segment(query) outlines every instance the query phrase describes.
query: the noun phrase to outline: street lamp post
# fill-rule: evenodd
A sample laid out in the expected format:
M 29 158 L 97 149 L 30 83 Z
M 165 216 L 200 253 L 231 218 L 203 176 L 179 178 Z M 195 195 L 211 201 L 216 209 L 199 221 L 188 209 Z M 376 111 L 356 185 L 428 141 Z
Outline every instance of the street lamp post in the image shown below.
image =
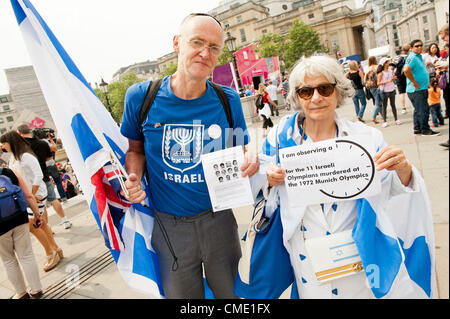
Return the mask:
M 99 85 L 101 89 L 105 96 L 107 109 L 108 109 L 109 113 L 113 113 L 112 112 L 109 99 L 108 92 L 108 83 L 104 81 L 103 77 L 101 80 L 101 83 Z
M 236 38 L 232 36 L 228 31 L 227 33 L 227 38 L 225 39 L 225 43 L 229 51 L 232 55 L 233 59 L 233 65 L 236 76 L 237 76 L 238 88 L 239 95 L 242 97 L 244 96 L 244 92 L 242 84 L 241 79 L 237 66 L 236 58 L 234 54 L 236 50 Z

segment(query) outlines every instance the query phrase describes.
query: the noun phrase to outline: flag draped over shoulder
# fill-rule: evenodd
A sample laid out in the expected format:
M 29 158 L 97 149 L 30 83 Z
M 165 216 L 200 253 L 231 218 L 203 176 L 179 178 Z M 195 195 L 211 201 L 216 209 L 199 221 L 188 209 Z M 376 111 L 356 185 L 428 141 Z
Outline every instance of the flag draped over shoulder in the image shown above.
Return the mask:
M 380 171 L 382 190 L 380 194 L 356 200 L 357 217 L 352 233 L 362 261 L 368 284 L 375 298 L 411 299 L 416 298 L 437 298 L 437 288 L 435 266 L 435 242 L 431 207 L 425 183 L 418 170 L 413 165 L 413 176 L 410 183 L 411 190 L 406 190 L 394 172 Z M 283 186 L 277 186 L 272 189 L 266 205 L 274 210 L 279 204 L 283 229 L 283 242 L 288 252 L 291 246 L 289 242 L 300 225 L 306 210 L 306 205 L 291 210 L 286 190 Z M 277 148 L 277 140 L 280 149 L 297 145 L 293 137 L 297 120 L 297 113 L 280 120 L 277 130 L 272 131 L 263 144 L 260 159 L 262 168 L 276 162 Z M 373 143 L 378 150 L 386 145 L 380 131 L 335 117 L 340 132 L 346 131 L 349 136 L 363 132 L 371 134 Z M 252 178 L 253 193 L 264 186 L 267 180 L 265 174 L 256 173 Z M 249 278 L 269 278 L 270 274 L 266 275 L 264 267 L 252 267 L 250 271 Z M 238 295 L 250 298 L 257 298 L 250 287 L 240 284 Z M 277 281 L 272 283 L 274 288 L 262 281 L 258 284 L 263 288 L 270 286 L 267 293 L 273 293 L 283 282 Z M 258 295 L 266 292 L 258 290 Z M 278 187 L 279 197 L 275 195 Z M 295 285 L 292 291 L 296 292 Z
M 153 298 L 162 298 L 164 295 L 159 275 L 157 257 L 151 246 L 151 236 L 153 228 L 154 217 L 150 210 L 140 204 L 131 204 L 121 199 L 119 195 L 122 172 L 120 168 L 124 163 L 128 142 L 120 133 L 119 128 L 62 46 L 29 0 L 10 0 L 33 64 L 33 66 L 51 114 L 86 199 L 101 230 L 107 246 L 110 250 L 121 274 L 132 288 Z

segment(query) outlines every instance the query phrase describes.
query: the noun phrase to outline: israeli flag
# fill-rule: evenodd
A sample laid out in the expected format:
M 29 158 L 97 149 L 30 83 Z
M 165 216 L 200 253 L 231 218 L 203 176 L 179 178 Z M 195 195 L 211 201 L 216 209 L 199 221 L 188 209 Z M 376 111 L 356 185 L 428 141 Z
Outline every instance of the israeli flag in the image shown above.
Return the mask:
M 129 205 L 117 196 L 117 180 L 122 181 L 122 174 L 126 175 L 123 169 L 128 140 L 121 135 L 117 125 L 55 36 L 29 0 L 10 0 L 29 52 L 33 66 L 51 114 L 65 147 L 68 156 L 87 200 L 114 258 L 121 274 L 130 287 L 153 298 L 163 298 L 164 294 L 159 275 L 157 256 L 151 246 L 151 236 L 154 222 L 154 218 L 150 210 L 140 204 Z

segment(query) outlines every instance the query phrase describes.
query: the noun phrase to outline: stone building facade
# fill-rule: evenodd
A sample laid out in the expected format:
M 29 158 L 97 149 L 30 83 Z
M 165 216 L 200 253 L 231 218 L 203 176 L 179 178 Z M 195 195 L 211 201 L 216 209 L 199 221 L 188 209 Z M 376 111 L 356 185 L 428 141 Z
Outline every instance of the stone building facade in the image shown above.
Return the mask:
M 4 69 L 10 91 L 11 100 L 14 101 L 14 108 L 21 122 L 30 122 L 35 119 L 36 116 L 45 121 L 44 126 L 49 128 L 56 129 L 56 127 L 52 118 L 47 104 L 32 66 L 25 66 L 16 68 Z M 15 126 L 20 124 L 15 122 Z
M 159 66 L 157 61 L 144 61 L 146 62 L 135 63 L 135 64 L 120 68 L 119 70 L 115 72 L 111 81 L 112 82 L 116 82 L 121 81 L 122 77 L 127 74 L 133 72 L 137 75 L 137 77 L 143 80 L 154 80 L 158 78 L 159 74 Z
M 449 23 L 449 1 L 447 0 L 434 0 L 435 8 L 436 20 L 436 24 L 439 31 L 444 25 Z M 439 38 L 440 48 L 444 47 L 443 46 L 445 42 L 440 39 Z
M 243 47 L 256 42 L 265 34 L 270 33 L 285 34 L 289 32 L 293 21 L 297 19 L 313 27 L 319 34 L 322 44 L 328 48 L 331 55 L 339 53 L 344 56 L 359 54 L 362 60 L 367 59 L 367 50 L 375 46 L 375 38 L 373 29 L 368 22 L 370 13 L 364 8 L 355 9 L 354 0 L 321 0 L 317 1 L 309 0 L 222 0 L 217 7 L 208 12 L 221 22 L 226 32 L 236 37 L 236 47 Z M 177 64 L 177 52 L 172 52 L 156 59 L 160 74 L 164 72 L 171 63 Z M 123 74 L 128 67 L 120 69 L 114 76 L 115 80 L 119 74 Z
M 399 1 L 395 0 L 365 0 L 364 7 L 368 10 L 372 9 L 374 18 L 375 46 L 380 47 L 386 45 L 390 45 L 390 50 L 389 54 L 393 56 L 399 53 L 403 45 L 411 42 L 412 40 L 419 39 L 423 41 L 426 49 L 432 44 L 440 41 L 437 34 L 439 30 L 448 20 L 449 4 L 447 0 L 403 0 Z M 444 43 L 440 42 L 441 48 Z
M 158 58 L 157 61 L 158 66 L 160 75 L 161 74 L 164 73 L 168 66 L 172 64 L 177 64 L 178 60 L 178 55 L 176 52 L 172 52 L 170 53 Z
M 17 117 L 17 113 L 15 109 L 13 100 L 12 99 L 10 94 L 6 94 L 4 95 L 0 95 L 0 135 L 14 128 L 14 124 Z
M 222 12 L 218 9 L 213 9 L 209 13 L 213 15 L 223 24 L 227 31 L 237 39 L 237 46 L 242 47 L 259 40 L 264 34 L 271 33 L 287 34 L 294 20 L 299 20 L 313 27 L 319 34 L 322 44 L 329 48 L 330 53 L 339 53 L 343 56 L 358 54 L 364 59 L 368 48 L 364 40 L 364 33 L 372 32 L 367 27 L 367 20 L 369 13 L 363 8 L 355 10 L 353 1 L 326 0 L 316 1 L 311 0 L 289 1 L 254 1 L 253 0 L 238 2 L 229 1 L 230 5 L 228 10 Z M 269 9 L 270 5 L 278 10 Z M 224 4 L 219 8 L 224 10 Z
M 406 0 L 402 0 L 402 5 L 404 8 L 397 22 L 397 26 L 399 33 L 401 43 L 405 44 L 410 42 L 415 39 L 419 39 L 423 41 L 425 48 L 428 48 L 429 45 L 438 41 L 438 29 L 434 2 L 431 2 L 427 0 L 416 0 L 410 1 Z
M 221 22 L 226 32 L 229 33 L 236 38 L 236 47 L 243 47 L 260 39 L 262 35 L 260 30 L 256 28 L 257 23 L 269 17 L 269 9 L 262 5 L 252 1 L 248 1 L 233 7 L 231 7 L 227 10 L 217 14 L 214 11 L 209 13 L 215 16 L 215 18 Z

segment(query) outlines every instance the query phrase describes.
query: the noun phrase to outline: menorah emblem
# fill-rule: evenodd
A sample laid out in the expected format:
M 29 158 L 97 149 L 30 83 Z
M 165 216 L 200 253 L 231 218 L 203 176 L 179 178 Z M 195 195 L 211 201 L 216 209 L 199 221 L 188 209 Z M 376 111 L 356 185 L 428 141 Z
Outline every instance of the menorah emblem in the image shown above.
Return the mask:
M 190 152 L 186 150 L 186 146 L 192 142 L 194 138 L 194 130 L 192 129 L 181 128 L 177 128 L 172 130 L 173 138 L 181 147 L 180 151 L 177 152 L 177 155 L 182 156 L 191 156 Z
M 191 169 L 200 163 L 200 157 L 203 151 L 203 134 L 204 126 L 200 124 L 168 124 L 164 126 L 164 132 L 162 144 L 162 153 L 164 162 L 170 167 L 181 172 Z M 186 164 L 191 166 L 187 167 L 186 168 Z

